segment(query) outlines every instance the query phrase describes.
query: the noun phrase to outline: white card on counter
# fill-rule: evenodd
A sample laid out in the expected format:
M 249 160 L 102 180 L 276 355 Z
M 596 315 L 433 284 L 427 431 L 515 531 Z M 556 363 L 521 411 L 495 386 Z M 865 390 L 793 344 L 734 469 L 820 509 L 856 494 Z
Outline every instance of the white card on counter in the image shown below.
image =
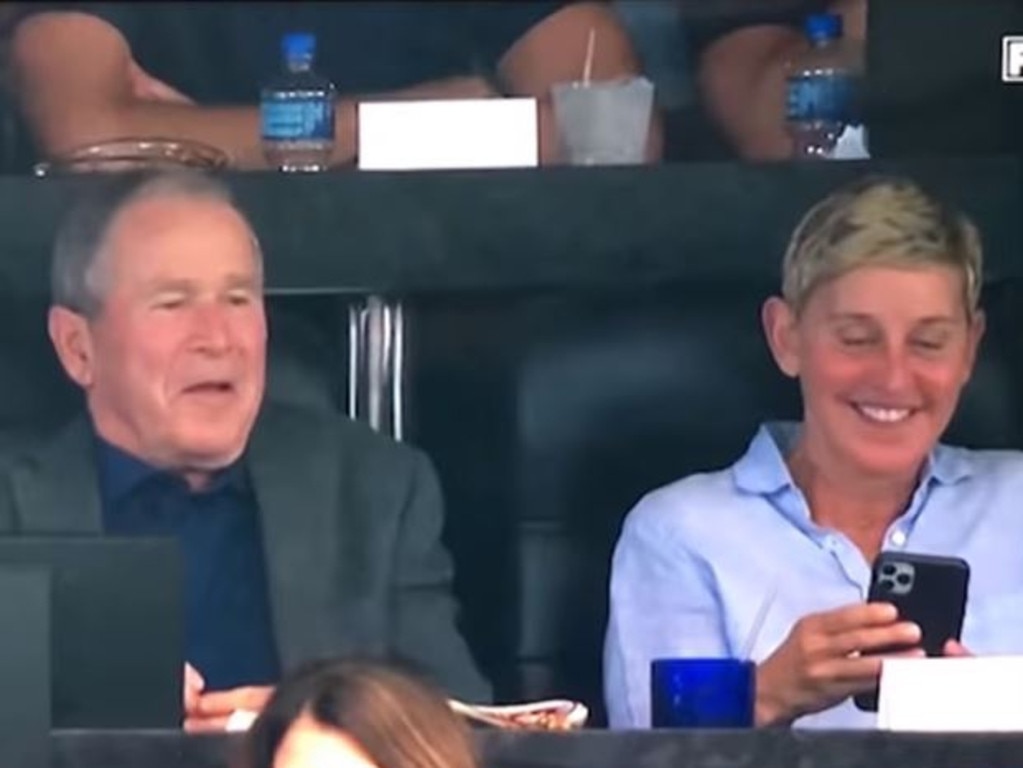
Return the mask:
M 486 99 L 376 101 L 359 103 L 358 167 L 363 170 L 399 170 L 530 167 L 538 165 L 538 139 L 537 104 L 534 98 L 490 98 Z
M 883 661 L 879 697 L 878 728 L 897 731 L 1023 731 L 1023 656 L 987 656 L 964 658 L 891 659 Z

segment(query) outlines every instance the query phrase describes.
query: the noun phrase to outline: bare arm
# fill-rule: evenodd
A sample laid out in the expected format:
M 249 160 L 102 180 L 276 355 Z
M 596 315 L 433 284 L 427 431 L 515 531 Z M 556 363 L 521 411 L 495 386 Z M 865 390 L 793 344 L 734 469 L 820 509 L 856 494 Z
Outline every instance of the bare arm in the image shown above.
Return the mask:
M 162 136 L 200 141 L 221 148 L 245 167 L 253 167 L 253 159 L 258 156 L 258 115 L 255 109 L 198 107 L 164 98 L 139 86 L 140 71 L 134 63 L 127 43 L 119 31 L 105 21 L 84 13 L 43 13 L 20 24 L 12 42 L 11 67 L 19 103 L 39 147 L 46 156 L 53 156 L 82 145 L 124 136 Z
M 786 27 L 770 25 L 744 28 L 731 33 L 712 44 L 701 57 L 697 75 L 697 82 L 708 113 L 742 157 L 755 160 L 771 160 L 789 158 L 792 152 L 791 141 L 784 129 L 785 65 L 806 46 L 799 33 Z
M 754 160 L 776 160 L 792 157 L 792 143 L 784 128 L 785 100 L 785 70 L 788 63 L 808 47 L 801 33 L 794 28 L 778 25 L 758 25 L 739 29 L 714 42 L 701 56 L 697 73 L 697 83 L 707 110 L 742 157 Z M 830 10 L 843 16 L 845 35 L 850 39 L 863 42 L 865 31 L 865 4 L 860 0 L 841 0 L 831 5 Z
M 79 12 L 40 13 L 19 25 L 12 43 L 11 61 L 15 87 L 22 110 L 43 153 L 50 157 L 82 145 L 125 136 L 161 136 L 199 141 L 223 149 L 238 168 L 266 168 L 260 145 L 259 109 L 255 106 L 219 107 L 192 104 L 184 95 L 144 73 L 134 61 L 127 42 L 115 27 L 96 17 Z M 482 79 L 467 77 L 422 84 L 385 97 L 392 98 L 484 97 L 493 94 Z M 337 144 L 332 163 L 349 162 L 356 154 L 356 101 L 341 98 L 336 105 Z
M 565 7 L 539 22 L 508 50 L 499 63 L 498 74 L 509 94 L 536 97 L 539 105 L 541 161 L 545 163 L 557 160 L 558 144 L 550 99 L 550 88 L 554 83 L 581 79 L 589 34 L 593 29 L 595 42 L 592 75 L 593 79 L 609 79 L 640 74 L 639 62 L 628 35 L 612 10 L 605 5 L 591 2 L 580 2 Z M 660 115 L 655 107 L 651 122 L 648 160 L 660 160 L 662 148 L 662 128 Z

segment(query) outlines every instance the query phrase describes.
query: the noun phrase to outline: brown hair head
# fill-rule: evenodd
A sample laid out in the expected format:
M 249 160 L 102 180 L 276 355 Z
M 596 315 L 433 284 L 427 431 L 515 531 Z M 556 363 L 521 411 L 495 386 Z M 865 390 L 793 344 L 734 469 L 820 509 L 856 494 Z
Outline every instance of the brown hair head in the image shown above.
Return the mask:
M 300 716 L 307 715 L 321 725 L 339 730 L 356 742 L 380 768 L 477 768 L 467 725 L 450 710 L 445 695 L 431 684 L 408 671 L 373 661 L 357 660 L 316 661 L 300 667 L 280 684 L 247 735 L 242 762 L 243 768 L 272 768 L 275 755 L 288 730 Z

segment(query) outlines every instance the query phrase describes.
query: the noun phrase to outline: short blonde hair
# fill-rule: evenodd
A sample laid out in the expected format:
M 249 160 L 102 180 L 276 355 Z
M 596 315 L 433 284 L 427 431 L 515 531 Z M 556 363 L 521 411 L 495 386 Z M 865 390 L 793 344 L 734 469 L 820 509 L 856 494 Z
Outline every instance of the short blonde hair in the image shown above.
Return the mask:
M 814 205 L 804 216 L 793 232 L 783 260 L 782 295 L 797 315 L 803 310 L 812 292 L 822 284 L 857 268 L 867 266 L 916 267 L 932 265 L 952 267 L 962 272 L 964 280 L 964 300 L 968 315 L 972 317 L 978 308 L 982 281 L 982 246 L 977 228 L 965 214 L 944 205 L 907 178 L 869 176 L 841 188 Z

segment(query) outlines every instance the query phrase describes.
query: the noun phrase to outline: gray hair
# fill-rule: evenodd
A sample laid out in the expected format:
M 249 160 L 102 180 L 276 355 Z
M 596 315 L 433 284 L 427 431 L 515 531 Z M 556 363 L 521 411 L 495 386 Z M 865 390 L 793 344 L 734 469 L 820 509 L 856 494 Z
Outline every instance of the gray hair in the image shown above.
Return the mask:
M 782 291 L 784 298 L 797 314 L 804 308 L 811 293 L 819 286 L 856 268 L 866 266 L 918 267 L 925 266 L 948 266 L 960 271 L 964 279 L 964 301 L 968 315 L 972 316 L 978 308 L 982 281 L 982 247 L 978 229 L 966 215 L 943 204 L 910 180 L 896 177 L 868 176 L 839 189 L 815 205 L 807 212 L 794 231 L 783 260 Z
M 181 197 L 221 202 L 228 205 L 247 221 L 226 185 L 212 176 L 195 170 L 180 169 L 171 171 L 163 170 L 118 175 L 106 180 L 98 187 L 91 187 L 73 207 L 59 227 L 52 256 L 50 277 L 52 303 L 91 318 L 101 310 L 107 287 L 103 265 L 109 231 L 116 218 L 129 207 L 139 201 L 156 198 Z M 258 241 L 253 231 L 252 237 L 258 269 L 262 272 L 262 256 Z

